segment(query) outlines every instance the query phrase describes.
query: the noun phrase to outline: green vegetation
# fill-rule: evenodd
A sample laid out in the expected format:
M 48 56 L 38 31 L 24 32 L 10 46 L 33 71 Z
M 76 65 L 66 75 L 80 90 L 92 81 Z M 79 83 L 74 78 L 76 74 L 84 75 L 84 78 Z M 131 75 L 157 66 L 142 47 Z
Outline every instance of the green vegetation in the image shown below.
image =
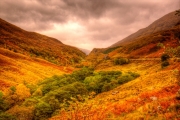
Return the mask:
M 162 54 L 161 59 L 162 63 L 164 61 L 166 61 L 171 57 L 169 55 L 165 53 L 166 54 Z
M 168 61 L 164 61 L 161 63 L 161 67 L 164 68 L 168 66 L 169 66 L 169 62 Z
M 0 120 L 17 120 L 15 117 L 7 113 L 3 113 L 5 112 L 1 113 L 0 114 Z
M 128 58 L 116 58 L 114 61 L 115 66 L 116 65 L 120 65 L 127 64 L 130 62 Z
M 121 47 L 122 46 L 116 46 L 118 47 L 109 48 L 102 53 L 107 54 Z
M 176 57 L 180 57 L 180 46 L 178 46 L 176 50 L 177 50 L 176 53 Z
M 86 98 L 91 98 L 91 94 L 93 93 L 97 94 L 111 90 L 116 87 L 120 85 L 128 82 L 140 76 L 139 75 L 139 74 L 131 72 L 123 73 L 120 71 L 102 71 L 96 72 L 91 68 L 89 68 L 85 67 L 77 71 L 75 71 L 71 74 L 67 74 L 60 76 L 54 76 L 50 78 L 45 79 L 44 81 L 38 84 L 38 86 L 34 85 L 28 85 L 27 83 L 27 87 L 31 90 L 29 90 L 31 93 L 31 97 L 26 99 L 21 100 L 18 96 L 17 92 L 18 88 L 13 86 L 10 89 L 10 94 L 4 98 L 3 99 L 3 94 L 4 93 L 0 92 L 0 116 L 2 120 L 16 120 L 14 116 L 18 118 L 25 116 L 26 119 L 30 118 L 36 120 L 44 120 L 49 118 L 59 113 L 58 111 L 62 110 L 63 109 L 68 109 L 69 106 L 71 102 L 75 101 L 84 102 Z M 11 109 L 10 112 L 12 115 L 6 113 L 7 109 Z M 18 104 L 18 106 L 15 105 Z M 29 111 L 26 110 L 28 109 Z
M 157 45 L 158 48 L 163 48 L 164 46 L 164 44 L 159 42 Z
M 161 62 L 162 60 L 161 67 L 163 68 L 168 66 L 169 64 L 168 60 L 170 57 L 168 54 L 164 53 L 161 57 Z
M 123 75 L 118 78 L 118 84 L 123 84 L 128 82 L 140 76 L 139 74 L 131 72 L 129 72 Z
M 15 120 L 17 119 L 13 116 L 7 113 L 4 112 L 7 110 L 7 104 L 3 97 L 3 94 L 0 90 L 0 120 Z

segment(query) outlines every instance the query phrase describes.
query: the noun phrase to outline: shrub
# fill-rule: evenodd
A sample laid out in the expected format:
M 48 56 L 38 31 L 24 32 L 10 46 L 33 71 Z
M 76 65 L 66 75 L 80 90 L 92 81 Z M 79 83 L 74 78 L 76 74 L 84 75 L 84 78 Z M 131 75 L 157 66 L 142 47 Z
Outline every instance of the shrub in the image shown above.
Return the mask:
M 1 113 L 0 114 L 0 120 L 17 120 L 15 117 L 7 113 L 3 113 L 5 112 Z
M 10 89 L 14 94 L 16 91 L 16 87 L 15 86 L 11 86 Z
M 116 65 L 120 65 L 127 64 L 129 63 L 129 59 L 125 58 L 116 58 L 114 61 L 115 66 Z
M 180 57 L 180 46 L 178 46 L 176 50 L 176 56 L 179 57 Z
M 3 111 L 4 111 L 8 108 L 8 104 L 4 101 L 3 96 L 3 94 L 0 90 L 0 112 Z
M 110 83 L 105 83 L 107 84 L 104 84 L 102 88 L 102 92 L 104 92 L 108 91 L 112 89 L 112 87 Z
M 85 78 L 89 76 L 93 75 L 93 69 L 85 67 L 77 71 L 74 71 L 71 76 L 72 77 L 76 79 L 78 81 L 84 81 Z
M 157 45 L 158 48 L 163 48 L 164 46 L 164 44 L 159 42 Z
M 134 78 L 136 78 L 140 76 L 140 74 L 132 72 L 128 72 L 128 74 L 129 74 Z
M 118 84 L 123 84 L 128 82 L 140 76 L 138 73 L 129 72 L 125 74 L 118 78 Z
M 163 61 L 161 64 L 162 69 L 163 68 L 168 66 L 169 64 L 169 62 L 167 61 Z
M 44 120 L 50 117 L 53 112 L 51 106 L 47 103 L 41 101 L 41 102 L 36 105 L 35 110 L 35 114 L 34 112 L 35 116 L 35 120 Z
M 128 82 L 134 79 L 131 75 L 127 74 L 126 74 L 122 76 L 118 79 L 118 84 L 123 84 Z
M 164 53 L 165 54 L 162 54 L 161 59 L 162 63 L 164 61 L 167 61 L 170 57 L 168 54 Z

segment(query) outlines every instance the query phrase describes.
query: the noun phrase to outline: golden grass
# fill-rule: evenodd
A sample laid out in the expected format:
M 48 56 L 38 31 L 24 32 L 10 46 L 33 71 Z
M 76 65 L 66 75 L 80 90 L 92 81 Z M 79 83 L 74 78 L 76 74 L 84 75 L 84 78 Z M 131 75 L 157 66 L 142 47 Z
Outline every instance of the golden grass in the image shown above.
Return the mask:
M 58 66 L 48 62 L 47 61 L 35 58 L 31 58 L 17 53 L 15 53 L 5 49 L 0 49 L 0 59 L 2 62 L 0 63 L 1 67 L 0 68 L 0 80 L 5 82 L 11 85 L 16 85 L 22 83 L 35 84 L 44 79 L 45 78 L 50 77 L 54 75 L 61 75 L 72 71 L 71 69 L 67 69 L 67 67 Z
M 138 78 L 125 84 L 118 87 L 108 92 L 105 92 L 95 97 L 94 99 L 87 101 L 87 103 L 79 104 L 76 108 L 71 111 L 67 112 L 61 112 L 59 116 L 52 117 L 52 120 L 58 119 L 62 117 L 66 117 L 62 120 L 67 120 L 69 116 L 69 118 L 76 119 L 72 116 L 77 116 L 83 120 L 83 115 L 91 115 L 92 119 L 88 120 L 94 120 L 98 119 L 97 113 L 101 113 L 103 117 L 102 120 L 110 119 L 111 120 L 147 120 L 151 119 L 155 120 L 172 119 L 177 119 L 178 113 L 174 107 L 179 103 L 175 98 L 176 93 L 180 88 L 177 84 L 177 73 L 179 68 L 176 65 L 180 63 L 172 62 L 171 61 L 171 65 L 164 69 L 161 68 L 160 62 L 156 61 L 136 61 L 126 65 L 118 66 L 114 66 L 104 69 L 98 69 L 101 70 L 119 70 L 125 72 L 131 71 L 139 73 L 141 76 Z M 116 94 L 112 94 L 112 93 L 116 91 Z M 96 101 L 93 103 L 92 105 L 92 101 Z M 104 109 L 98 109 L 100 108 L 106 108 Z M 87 109 L 87 111 L 83 111 Z M 168 110 L 171 109 L 171 111 Z

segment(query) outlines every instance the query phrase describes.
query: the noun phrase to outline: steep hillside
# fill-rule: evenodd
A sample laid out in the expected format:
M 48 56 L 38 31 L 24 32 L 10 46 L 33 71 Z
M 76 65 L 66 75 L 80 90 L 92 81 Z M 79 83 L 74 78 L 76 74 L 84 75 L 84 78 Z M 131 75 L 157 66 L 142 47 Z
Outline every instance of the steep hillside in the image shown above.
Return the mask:
M 167 53 L 168 54 L 172 57 L 177 57 L 179 56 L 178 52 L 180 48 L 178 48 L 180 45 L 180 17 L 176 15 L 175 16 L 175 12 L 172 12 L 159 19 L 150 25 L 146 28 L 142 29 L 137 32 L 118 42 L 114 44 L 108 48 L 101 49 L 94 51 L 93 49 L 86 59 L 87 61 L 91 61 L 91 64 L 95 64 L 94 60 L 99 60 L 101 64 L 105 64 L 107 67 L 107 63 L 102 62 L 108 60 L 104 58 L 106 58 L 110 59 L 112 61 L 117 58 L 123 57 L 128 58 L 160 58 L 163 53 Z
M 80 68 L 76 69 L 66 65 L 77 63 L 83 58 L 84 54 L 75 48 L 62 44 L 60 41 L 35 33 L 28 32 L 18 28 L 2 20 L 1 24 L 0 59 L 0 119 L 5 120 L 9 119 L 12 120 L 68 120 L 180 120 L 180 43 L 180 22 L 173 19 L 165 21 L 162 27 L 155 32 L 150 31 L 148 32 L 141 32 L 142 36 L 138 36 L 137 39 L 133 39 L 125 42 L 119 46 L 108 48 L 94 48 L 91 52 L 83 61 L 75 66 Z M 157 21 L 151 25 L 151 29 L 157 28 L 153 24 L 158 23 L 159 26 L 162 21 Z M 166 22 L 173 25 L 167 29 Z M 55 64 L 65 65 L 59 66 Z
M 61 66 L 57 66 L 53 64 L 42 59 L 37 58 L 33 58 L 17 53 L 15 53 L 9 50 L 2 48 L 0 48 L 0 90 L 2 90 L 3 91 L 8 89 L 9 87 L 14 86 L 21 84 L 36 84 L 42 80 L 48 77 L 50 77 L 54 75 L 61 75 L 65 73 L 69 73 L 72 72 L 72 68 L 63 67 Z
M 1 19 L 0 20 L 0 47 L 3 48 L 8 49 L 15 52 L 24 54 L 29 56 L 33 56 L 37 57 L 42 58 L 56 64 L 61 65 L 68 65 L 80 62 L 85 56 L 85 54 L 77 48 L 70 46 L 64 44 L 58 40 L 50 37 L 33 32 L 29 32 L 15 26 Z
M 157 20 L 148 26 L 148 27 L 141 29 L 133 34 L 127 37 L 112 45 L 109 47 L 121 46 L 127 44 L 132 41 L 136 40 L 134 39 L 140 39 L 138 38 L 144 37 L 151 34 L 161 31 L 167 30 L 172 28 L 176 25 L 177 25 L 178 22 L 180 22 L 180 20 L 179 16 L 175 15 L 175 12 L 172 12 L 168 14 Z

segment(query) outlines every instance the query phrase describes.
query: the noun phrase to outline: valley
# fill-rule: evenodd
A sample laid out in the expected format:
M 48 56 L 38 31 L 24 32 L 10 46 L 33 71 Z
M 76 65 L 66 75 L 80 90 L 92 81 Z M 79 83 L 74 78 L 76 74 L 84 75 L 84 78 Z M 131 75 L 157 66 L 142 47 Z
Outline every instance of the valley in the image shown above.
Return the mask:
M 180 20 L 179 16 L 175 16 L 175 12 L 171 12 L 145 28 L 140 30 L 124 39 L 106 48 L 95 48 L 87 55 L 77 48 L 72 46 L 67 45 L 56 39 L 38 33 L 26 31 L 1 19 L 0 20 L 0 120 L 179 120 L 180 118 L 180 41 Z M 82 49 L 88 53 L 89 51 Z

